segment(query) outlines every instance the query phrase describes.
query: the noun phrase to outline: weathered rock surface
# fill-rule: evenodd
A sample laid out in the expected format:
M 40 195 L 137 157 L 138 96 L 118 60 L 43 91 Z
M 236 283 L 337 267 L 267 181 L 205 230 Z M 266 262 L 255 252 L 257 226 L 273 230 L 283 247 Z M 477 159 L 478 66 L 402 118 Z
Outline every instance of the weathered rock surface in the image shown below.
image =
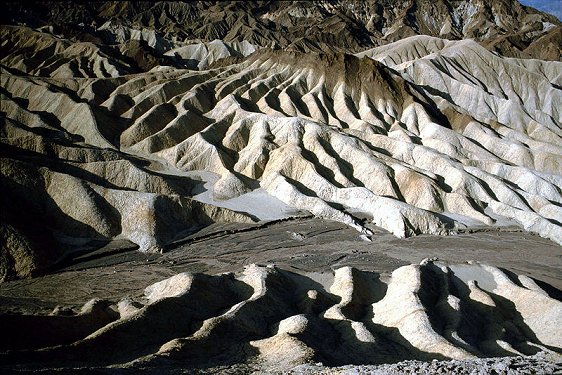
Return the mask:
M 96 366 L 120 365 L 125 367 L 150 366 L 164 360 L 181 362 L 183 367 L 212 366 L 244 362 L 258 363 L 265 370 L 287 370 L 301 364 L 321 362 L 326 365 L 390 363 L 406 359 L 446 359 L 465 360 L 480 357 L 531 355 L 542 351 L 555 357 L 562 344 L 559 324 L 562 318 L 562 304 L 529 278 L 515 275 L 480 263 L 448 264 L 424 260 L 420 265 L 410 265 L 396 269 L 386 282 L 376 274 L 348 267 L 335 270 L 331 281 L 304 276 L 269 266 L 248 265 L 242 273 L 215 275 L 182 273 L 147 287 L 142 298 L 126 298 L 117 303 L 92 300 L 78 314 L 70 312 L 68 316 L 2 316 L 3 332 L 17 332 L 21 328 L 30 334 L 16 342 L 11 338 L 19 335 L 3 335 L 0 358 L 3 365 L 58 367 L 62 364 Z M 60 332 L 47 336 L 56 326 Z
M 2 174 L 6 188 L 5 209 L 9 255 L 3 257 L 3 274 L 24 276 L 48 265 L 39 258 L 55 262 L 55 256 L 36 254 L 40 243 L 71 237 L 80 241 L 121 237 L 137 243 L 141 250 L 153 250 L 189 231 L 215 220 L 251 220 L 261 216 L 242 203 L 259 190 L 265 205 L 272 201 L 324 218 L 341 221 L 369 235 L 356 212 L 400 238 L 422 233 L 449 234 L 467 226 L 515 224 L 561 244 L 562 200 L 561 63 L 500 57 L 471 41 L 450 41 L 420 35 L 362 53 L 358 56 L 262 50 L 240 60 L 197 72 L 165 67 L 147 73 L 105 78 L 61 78 L 34 68 L 35 76 L 24 76 L 7 67 L 2 73 L 2 108 L 6 124 L 2 130 L 3 155 Z M 202 205 L 190 200 L 207 180 L 199 172 L 215 174 L 210 201 Z M 31 235 L 23 228 L 35 214 L 51 234 Z M 34 254 L 32 265 L 18 266 L 25 254 Z M 234 208 L 238 214 L 208 204 Z M 239 206 L 228 205 L 234 198 Z
M 185 372 L 249 372 L 334 373 L 361 372 L 554 373 L 561 370 L 562 314 L 559 247 L 562 243 L 562 26 L 558 19 L 510 0 L 478 1 L 453 0 L 266 2 L 9 2 L 0 16 L 0 283 L 0 328 L 0 371 Z M 478 262 L 460 263 L 469 251 Z M 9 281 L 51 273 L 41 279 Z M 521 274 L 487 265 L 488 261 Z
M 450 39 L 474 39 L 489 49 L 507 56 L 560 60 L 561 22 L 555 17 L 524 6 L 514 0 L 475 1 L 459 0 L 414 0 L 370 0 L 366 1 L 264 2 L 239 2 L 233 1 L 211 2 L 91 2 L 71 5 L 63 2 L 50 2 L 36 3 L 31 6 L 11 1 L 2 16 L 2 24 L 26 23 L 32 27 L 48 25 L 56 27 L 56 31 L 78 40 L 98 39 L 121 42 L 129 38 L 146 40 L 153 49 L 162 52 L 175 42 L 210 42 L 217 39 L 227 42 L 247 41 L 255 46 L 280 48 L 306 52 L 356 52 L 416 35 L 427 35 Z

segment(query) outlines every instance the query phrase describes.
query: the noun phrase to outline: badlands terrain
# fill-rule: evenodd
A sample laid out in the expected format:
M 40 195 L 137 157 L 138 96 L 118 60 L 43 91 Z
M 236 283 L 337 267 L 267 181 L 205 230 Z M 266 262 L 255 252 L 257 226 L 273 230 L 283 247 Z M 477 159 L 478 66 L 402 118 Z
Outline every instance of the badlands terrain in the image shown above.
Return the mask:
M 8 3 L 1 15 L 0 242 L 0 372 L 89 371 L 97 373 L 222 372 L 366 373 L 443 372 L 553 373 L 562 370 L 562 102 L 561 23 L 557 18 L 509 0 L 481 1 L 378 1 L 260 2 L 166 2 Z

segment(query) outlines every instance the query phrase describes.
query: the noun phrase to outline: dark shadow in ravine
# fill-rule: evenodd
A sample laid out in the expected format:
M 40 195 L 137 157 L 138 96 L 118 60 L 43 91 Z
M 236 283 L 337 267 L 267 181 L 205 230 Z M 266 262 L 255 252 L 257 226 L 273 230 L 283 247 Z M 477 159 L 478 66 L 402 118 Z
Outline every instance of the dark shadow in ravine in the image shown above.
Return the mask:
M 117 319 L 119 315 L 107 308 L 109 304 L 107 301 L 100 301 L 90 312 L 83 314 L 69 316 L 45 315 L 26 315 L 4 314 L 0 315 L 0 329 L 3 333 L 0 337 L 0 352 L 8 350 L 35 349 L 60 345 L 69 344 L 85 337 L 91 333 Z
M 532 355 L 537 353 L 541 350 L 539 346 L 530 345 L 526 342 L 535 343 L 546 347 L 557 352 L 557 349 L 541 343 L 532 330 L 526 323 L 513 302 L 495 293 L 484 290 L 493 301 L 495 306 L 488 305 L 470 298 L 471 291 L 464 281 L 455 275 L 453 271 L 449 271 L 448 275 L 450 282 L 454 287 L 456 296 L 461 299 L 461 310 L 459 315 L 461 320 L 457 328 L 457 332 L 460 338 L 475 348 L 480 352 L 479 356 L 489 357 L 494 356 L 511 356 L 516 355 L 505 349 L 498 344 L 497 340 L 506 342 L 516 350 L 526 355 Z
M 201 325 L 204 320 L 220 315 L 232 306 L 249 298 L 253 294 L 253 290 L 249 285 L 237 280 L 231 275 L 210 276 L 202 274 L 196 274 L 187 292 L 178 296 L 161 299 L 143 307 L 131 317 L 108 324 L 92 336 L 69 345 L 63 345 L 39 351 L 20 350 L 8 352 L 0 355 L 0 364 L 48 363 L 56 363 L 62 367 L 72 366 L 77 364 L 102 365 L 127 362 L 158 351 L 159 346 L 171 340 L 192 335 Z M 60 343 L 84 334 L 76 331 L 80 327 L 65 327 L 68 334 L 63 337 L 57 337 L 57 331 L 52 332 L 56 336 L 50 340 Z M 59 317 L 43 317 L 47 321 L 55 321 L 50 324 L 55 326 L 66 322 L 58 322 Z M 73 323 L 70 318 L 67 323 Z

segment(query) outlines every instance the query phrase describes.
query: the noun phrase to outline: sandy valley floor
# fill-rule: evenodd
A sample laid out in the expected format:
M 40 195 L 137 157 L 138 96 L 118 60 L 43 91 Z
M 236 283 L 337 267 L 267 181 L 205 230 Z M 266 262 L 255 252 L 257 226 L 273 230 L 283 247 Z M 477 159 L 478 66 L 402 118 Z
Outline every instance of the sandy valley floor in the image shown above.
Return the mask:
M 0 312 L 23 310 L 50 312 L 56 305 L 80 306 L 93 297 L 118 300 L 126 295 L 140 293 L 148 285 L 181 272 L 218 273 L 241 270 L 242 266 L 253 263 L 274 264 L 280 268 L 326 280 L 332 278 L 332 270 L 344 266 L 352 266 L 362 270 L 378 272 L 383 277 L 400 266 L 420 262 L 423 258 L 434 257 L 455 263 L 473 260 L 496 265 L 518 274 L 528 275 L 562 290 L 562 250 L 560 246 L 538 236 L 517 229 L 485 230 L 445 237 L 424 235 L 401 240 L 388 233 L 376 232 L 371 242 L 363 241 L 357 231 L 340 223 L 312 218 L 302 218 L 262 225 L 246 224 L 215 224 L 183 240 L 164 254 L 144 254 L 134 250 L 135 246 L 125 241 L 115 241 L 95 253 L 89 254 L 53 274 L 33 279 L 0 283 Z

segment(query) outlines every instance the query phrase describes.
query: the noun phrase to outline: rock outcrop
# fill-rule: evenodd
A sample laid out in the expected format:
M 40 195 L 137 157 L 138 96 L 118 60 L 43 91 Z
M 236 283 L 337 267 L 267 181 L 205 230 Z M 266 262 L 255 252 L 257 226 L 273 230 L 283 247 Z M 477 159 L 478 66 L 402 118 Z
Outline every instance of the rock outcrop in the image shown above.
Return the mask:
M 426 35 L 449 39 L 474 39 L 491 50 L 512 57 L 528 57 L 552 60 L 560 60 L 561 24 L 556 17 L 522 5 L 516 0 L 437 0 L 370 0 L 366 1 L 266 2 L 245 2 L 229 1 L 213 2 L 94 2 L 69 5 L 63 2 L 36 3 L 31 6 L 11 1 L 2 17 L 2 24 L 15 24 L 24 23 L 32 27 L 54 26 L 58 32 L 79 40 L 103 39 L 108 43 L 132 38 L 146 40 L 155 50 L 160 52 L 177 42 L 210 42 L 217 39 L 227 42 L 246 41 L 256 46 L 308 52 L 356 52 L 416 35 Z
M 64 364 L 96 366 L 146 366 L 166 359 L 168 364 L 181 360 L 182 367 L 215 366 L 240 362 L 258 362 L 263 369 L 280 371 L 305 363 L 321 362 L 326 365 L 390 363 L 406 359 L 450 359 L 463 360 L 481 357 L 523 355 L 560 350 L 562 339 L 558 325 L 562 316 L 562 303 L 551 296 L 531 279 L 480 263 L 450 264 L 424 261 L 419 265 L 408 265 L 395 270 L 389 280 L 383 281 L 377 274 L 346 267 L 335 270 L 330 283 L 323 285 L 311 278 L 268 266 L 249 265 L 239 274 L 210 275 L 182 273 L 147 287 L 142 298 L 125 298 L 117 303 L 92 300 L 79 312 L 64 316 L 8 316 L 2 318 L 3 332 L 29 332 L 28 336 L 12 341 L 17 335 L 2 335 L 0 364 L 39 365 L 43 368 L 60 367 Z
M 2 75 L 2 110 L 6 117 L 2 138 L 5 159 L 1 169 L 6 188 L 7 235 L 11 244 L 21 243 L 20 254 L 29 253 L 36 243 L 10 222 L 20 215 L 28 223 L 19 207 L 42 196 L 42 210 L 28 210 L 50 218 L 42 222 L 59 236 L 84 239 L 125 237 L 138 244 L 141 250 L 156 249 L 182 233 L 215 219 L 246 220 L 257 216 L 241 206 L 238 214 L 215 208 L 209 210 L 189 201 L 205 182 L 198 173 L 210 173 L 218 177 L 212 186 L 212 204 L 220 206 L 258 190 L 292 208 L 348 224 L 367 235 L 371 234 L 352 212 L 363 212 L 373 223 L 402 238 L 417 234 L 448 234 L 466 226 L 514 224 L 561 244 L 561 164 L 561 63 L 500 57 L 471 41 L 451 41 L 419 35 L 358 54 L 321 54 L 264 50 L 200 71 L 161 67 L 145 74 L 119 75 L 113 78 L 61 78 L 34 67 L 35 76 L 17 74 L 18 66 L 6 67 Z M 15 65 L 9 54 L 3 61 Z

